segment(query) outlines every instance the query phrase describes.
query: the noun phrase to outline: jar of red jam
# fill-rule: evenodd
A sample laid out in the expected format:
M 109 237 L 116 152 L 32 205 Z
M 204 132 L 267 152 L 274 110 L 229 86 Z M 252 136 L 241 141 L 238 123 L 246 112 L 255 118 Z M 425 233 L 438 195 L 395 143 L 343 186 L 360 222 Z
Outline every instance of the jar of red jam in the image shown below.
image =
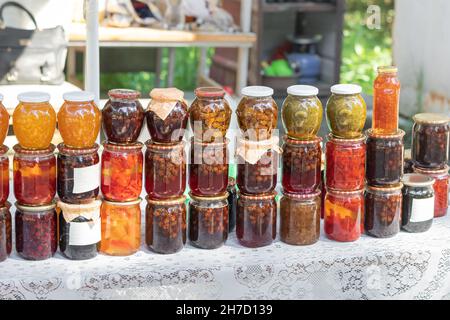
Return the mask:
M 4 204 L 7 200 L 9 196 L 10 189 L 9 176 L 9 158 L 7 154 L 8 150 L 9 150 L 8 147 L 4 146 L 0 146 L 0 204 Z
M 324 225 L 325 233 L 329 239 L 341 242 L 352 242 L 358 240 L 364 230 L 364 190 L 353 191 L 349 192 L 343 191 L 339 191 L 328 189 L 325 199 L 325 210 Z
M 10 203 L 5 203 L 0 209 L 0 262 L 6 260 L 11 253 L 12 249 L 12 220 L 10 212 Z
M 55 147 L 52 144 L 49 148 L 41 150 L 33 150 L 25 149 L 19 145 L 14 146 L 15 153 L 13 163 L 14 189 L 14 193 L 17 200 L 21 205 L 38 206 L 45 205 L 51 203 L 56 193 L 56 158 L 54 154 Z
M 15 223 L 16 241 L 16 250 L 19 255 L 25 259 L 30 260 L 43 260 L 51 258 L 55 253 L 57 249 L 57 214 L 55 209 L 56 205 L 55 203 L 43 206 L 26 206 L 16 203 Z
M 319 187 L 321 183 L 321 161 L 322 157 L 321 138 L 317 137 L 311 140 L 297 140 L 291 139 L 286 136 L 285 135 L 284 140 L 282 162 L 283 162 L 282 173 L 282 181 L 283 189 L 288 193 L 314 193 Z
M 110 201 L 125 202 L 139 199 L 142 189 L 143 155 L 142 150 L 143 144 L 138 142 L 133 144 L 125 145 L 119 145 L 106 142 L 104 146 L 101 163 L 101 190 L 105 199 Z
M 357 139 L 338 139 L 329 134 L 329 139 L 326 145 L 326 187 L 333 190 L 348 191 L 360 190 L 364 188 L 365 184 L 365 166 L 366 152 L 365 137 L 361 137 Z
M 185 144 L 182 142 L 174 145 L 158 144 L 151 141 L 146 142 L 147 149 L 145 155 L 145 189 L 151 199 L 165 199 L 169 198 L 180 197 L 184 194 L 186 187 L 186 161 Z
M 239 242 L 242 246 L 253 248 L 266 246 L 271 244 L 276 237 L 277 204 L 275 198 L 277 193 L 273 192 L 272 193 L 256 195 L 249 195 L 240 193 L 238 200 L 237 211 L 236 235 Z

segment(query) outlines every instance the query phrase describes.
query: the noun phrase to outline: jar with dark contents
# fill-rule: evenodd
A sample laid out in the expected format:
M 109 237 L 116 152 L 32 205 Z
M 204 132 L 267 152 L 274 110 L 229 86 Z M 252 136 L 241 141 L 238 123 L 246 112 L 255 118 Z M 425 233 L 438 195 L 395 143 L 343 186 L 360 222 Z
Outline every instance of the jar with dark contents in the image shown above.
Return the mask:
M 233 177 L 229 177 L 229 182 L 227 190 L 229 195 L 228 197 L 229 213 L 229 232 L 231 232 L 235 229 L 236 223 L 236 216 L 237 204 L 238 192 L 236 186 L 236 181 Z
M 414 173 L 413 167 L 414 165 L 414 163 L 411 158 L 411 149 L 407 149 L 404 153 L 404 168 L 403 173 L 405 174 Z
M 57 190 L 59 198 L 64 202 L 74 204 L 79 204 L 89 202 L 98 196 L 100 187 L 100 161 L 98 153 L 99 146 L 96 143 L 93 147 L 84 149 L 77 149 L 69 147 L 61 143 L 58 146 L 59 153 L 57 159 Z
M 184 93 L 176 88 L 169 88 L 165 89 L 157 88 L 150 92 L 151 101 L 146 112 L 146 119 L 147 125 L 152 141 L 158 143 L 176 143 L 181 141 L 185 133 L 189 115 L 187 103 L 184 99 Z
M 24 206 L 16 203 L 15 223 L 16 243 L 16 250 L 19 255 L 25 259 L 30 260 L 43 260 L 51 258 L 55 253 L 57 249 L 57 221 L 56 204 L 54 203 L 43 206 Z
M 276 237 L 277 204 L 275 198 L 277 193 L 273 192 L 272 193 L 257 195 L 249 195 L 240 193 L 237 206 L 237 218 L 236 233 L 239 243 L 243 246 L 253 248 L 266 246 L 271 244 Z
M 446 115 L 442 114 L 422 113 L 423 114 L 418 114 L 413 117 L 414 121 L 412 143 L 412 159 L 415 165 L 419 167 L 431 169 L 443 169 L 448 164 L 449 156 L 450 121 L 450 118 Z
M 189 240 L 193 246 L 203 249 L 213 249 L 221 247 L 226 241 L 228 237 L 228 232 L 229 228 L 228 223 L 228 202 L 227 204 L 228 193 L 224 193 L 214 197 L 199 197 L 191 194 L 191 199 L 189 205 Z
M 0 262 L 6 260 L 11 253 L 12 249 L 12 218 L 10 212 L 10 203 L 5 203 L 0 209 Z
M 9 176 L 9 166 L 8 147 L 4 146 L 0 146 L 0 203 L 2 204 L 6 202 L 9 196 L 10 189 Z
M 113 89 L 108 92 L 109 98 L 102 111 L 102 124 L 103 130 L 109 142 L 120 144 L 126 144 L 136 142 L 141 132 L 145 115 L 144 109 L 139 101 L 140 94 L 138 91 L 123 89 Z
M 161 200 L 154 199 L 147 197 L 146 218 L 146 226 L 145 237 L 147 246 L 155 252 L 162 254 L 170 254 L 175 253 L 181 250 L 186 242 L 186 197 L 183 197 Z
M 284 191 L 283 196 L 280 201 L 280 240 L 288 244 L 295 245 L 310 245 L 315 243 L 319 240 L 320 234 L 321 194 L 320 190 L 309 194 L 294 194 Z
M 380 187 L 368 186 L 365 195 L 365 230 L 368 235 L 379 238 L 388 238 L 394 236 L 400 232 L 401 224 L 402 200 L 402 189 L 403 185 L 401 183 L 390 187 Z
M 433 178 L 420 174 L 405 174 L 402 180 L 404 186 L 402 192 L 403 196 L 402 215 L 402 230 L 412 233 L 419 233 L 428 231 L 431 227 L 433 222 L 434 214 L 435 196 L 433 188 L 435 181 Z

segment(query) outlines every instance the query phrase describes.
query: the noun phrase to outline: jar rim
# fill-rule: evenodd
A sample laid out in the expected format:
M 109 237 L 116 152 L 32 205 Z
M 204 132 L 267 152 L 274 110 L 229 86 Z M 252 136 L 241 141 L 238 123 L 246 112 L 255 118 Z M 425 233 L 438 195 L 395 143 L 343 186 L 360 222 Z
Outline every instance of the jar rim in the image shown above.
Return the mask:
M 198 196 L 191 193 L 193 192 L 189 192 L 189 196 L 192 200 L 197 201 L 217 201 L 224 200 L 228 199 L 229 193 L 227 192 L 214 196 L 210 197 L 202 196 Z
M 364 142 L 366 138 L 363 134 L 359 137 L 358 138 L 344 139 L 338 138 L 331 133 L 329 134 L 328 135 L 328 140 L 331 141 L 343 144 L 350 143 L 359 143 Z
M 23 155 L 49 155 L 53 154 L 55 150 L 55 147 L 52 143 L 48 148 L 44 149 L 27 149 L 23 147 L 19 144 L 16 144 L 13 148 L 16 154 Z
M 413 116 L 413 121 L 418 124 L 446 124 L 450 122 L 450 117 L 445 114 L 435 113 L 421 113 Z
M 294 85 L 287 88 L 287 94 L 290 95 L 300 97 L 310 97 L 317 96 L 319 93 L 319 89 L 316 87 L 308 85 Z
M 57 147 L 60 154 L 71 155 L 82 155 L 94 153 L 98 151 L 99 147 L 99 146 L 96 142 L 93 147 L 83 148 L 75 148 L 68 146 L 63 143 L 59 143 Z
M 417 187 L 427 187 L 431 186 L 435 183 L 435 179 L 432 178 L 426 175 L 417 173 L 412 173 L 414 174 L 405 174 L 402 179 L 402 183 L 406 186 Z
M 152 198 L 148 195 L 146 196 L 146 200 L 149 204 L 160 205 L 167 205 L 182 204 L 186 201 L 187 197 L 183 195 L 184 196 L 171 198 L 163 199 L 158 199 Z
M 396 66 L 379 66 L 377 69 L 378 73 L 397 73 L 398 71 L 398 67 Z
M 196 89 L 195 88 L 194 94 L 199 98 L 222 98 L 224 97 L 226 93 L 224 89 L 220 87 L 200 87 Z
M 0 148 L 0 156 L 2 156 L 6 154 L 9 150 L 9 148 L 5 145 L 1 145 Z
M 366 189 L 368 191 L 373 191 L 378 192 L 387 193 L 395 191 L 399 191 L 402 190 L 403 186 L 403 183 L 399 183 L 391 186 L 367 186 Z
M 152 89 L 149 95 L 152 100 L 167 101 L 183 101 L 184 97 L 184 92 L 176 88 L 172 87 L 173 88 L 156 88 Z
M 38 91 L 27 91 L 29 92 L 24 92 L 20 93 L 17 97 L 17 100 L 22 103 L 45 103 L 49 102 L 51 97 L 49 93 Z
M 16 208 L 22 211 L 33 212 L 47 211 L 55 209 L 57 204 L 56 203 L 55 199 L 51 204 L 44 205 L 38 206 L 31 206 L 19 204 L 17 201 L 15 204 Z
M 416 165 L 413 165 L 413 170 L 417 170 L 418 172 L 415 173 L 422 174 L 448 174 L 450 168 L 447 164 L 443 169 L 434 169 L 422 168 Z
M 315 144 L 319 143 L 323 141 L 322 137 L 317 136 L 312 139 L 306 140 L 301 140 L 295 139 L 286 135 L 282 138 L 285 143 L 297 145 Z
M 249 87 L 245 87 L 241 90 L 241 94 L 244 96 L 257 98 L 272 97 L 274 93 L 274 89 L 271 88 L 266 86 L 247 86 Z
M 302 194 L 291 193 L 284 190 L 282 190 L 282 195 L 293 199 L 305 200 L 312 199 L 321 195 L 321 190 L 316 190 L 316 191 L 312 193 Z
M 398 129 L 396 133 L 391 135 L 385 134 L 380 134 L 373 131 L 375 130 L 371 129 L 368 129 L 366 132 L 366 136 L 371 138 L 386 139 L 386 140 L 393 139 L 400 139 L 404 137 L 406 133 L 406 132 L 400 129 Z
M 95 95 L 93 92 L 85 91 L 73 91 L 71 92 L 67 92 L 63 94 L 63 100 L 67 102 L 93 102 L 95 99 Z
M 358 85 L 354 84 L 337 84 L 331 87 L 331 92 L 332 94 L 341 95 L 357 95 L 362 93 L 362 87 Z
M 366 189 L 362 189 L 350 191 L 334 190 L 336 189 L 327 188 L 326 191 L 326 193 L 334 194 L 339 195 L 353 195 L 362 194 L 365 190 Z
M 171 143 L 161 143 L 155 142 L 150 139 L 151 140 L 149 140 L 145 142 L 145 146 L 149 149 L 158 150 L 170 150 L 178 148 L 184 148 L 185 144 L 185 142 L 184 141 Z
M 64 208 L 71 210 L 81 210 L 79 209 L 88 210 L 94 210 L 99 209 L 102 203 L 103 202 L 99 199 L 93 199 L 93 201 L 88 203 L 84 203 L 74 204 L 68 203 L 61 201 L 57 201 L 57 207 L 64 211 Z
M 241 198 L 245 200 L 269 200 L 273 199 L 277 196 L 277 192 L 276 191 L 272 191 L 274 192 L 260 194 L 256 194 L 250 195 L 252 194 L 247 194 L 240 192 L 239 194 L 239 198 Z
M 140 91 L 128 89 L 119 88 L 121 89 L 112 89 L 108 91 L 108 95 L 110 98 L 128 100 L 139 99 L 141 95 Z
M 108 141 L 106 141 L 102 144 L 104 148 L 113 151 L 117 151 L 136 150 L 140 150 L 143 148 L 144 144 L 140 142 L 136 142 L 128 144 L 119 144 Z
M 103 204 L 107 204 L 115 206 L 129 206 L 139 204 L 142 202 L 142 198 L 138 198 L 138 199 L 130 201 L 120 202 L 111 201 L 104 199 L 103 200 Z

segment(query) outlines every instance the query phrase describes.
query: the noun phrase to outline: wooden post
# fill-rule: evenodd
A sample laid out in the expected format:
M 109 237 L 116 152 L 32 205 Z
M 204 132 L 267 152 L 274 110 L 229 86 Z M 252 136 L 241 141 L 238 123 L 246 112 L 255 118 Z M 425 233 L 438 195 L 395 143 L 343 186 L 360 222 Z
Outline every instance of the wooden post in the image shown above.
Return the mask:
M 99 104 L 100 100 L 100 76 L 99 53 L 99 32 L 98 9 L 98 0 L 86 0 L 85 4 L 86 20 L 87 24 L 86 47 L 85 76 L 86 74 L 85 86 L 85 90 L 95 93 L 96 98 L 96 103 Z
M 240 93 L 241 89 L 247 86 L 248 76 L 248 72 L 249 56 L 250 48 L 238 48 L 238 64 L 236 84 L 236 94 Z M 240 23 L 242 32 L 247 33 L 251 32 L 251 26 L 252 4 L 252 0 L 241 0 L 241 6 Z

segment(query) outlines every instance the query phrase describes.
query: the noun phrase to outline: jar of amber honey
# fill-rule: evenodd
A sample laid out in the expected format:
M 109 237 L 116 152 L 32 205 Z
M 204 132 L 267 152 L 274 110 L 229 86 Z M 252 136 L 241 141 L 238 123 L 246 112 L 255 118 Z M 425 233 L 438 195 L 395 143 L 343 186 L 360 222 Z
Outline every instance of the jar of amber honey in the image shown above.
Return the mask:
M 6 138 L 8 132 L 9 126 L 9 118 L 10 118 L 9 114 L 6 109 L 2 103 L 3 99 L 3 95 L 0 94 L 0 144 L 1 146 L 4 142 Z

